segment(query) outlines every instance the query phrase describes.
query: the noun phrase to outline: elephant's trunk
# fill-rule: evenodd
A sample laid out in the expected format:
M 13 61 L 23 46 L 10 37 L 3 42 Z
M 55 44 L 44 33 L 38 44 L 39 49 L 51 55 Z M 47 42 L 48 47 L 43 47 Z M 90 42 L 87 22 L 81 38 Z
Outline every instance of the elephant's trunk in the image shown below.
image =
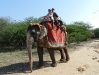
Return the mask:
M 30 70 L 32 73 L 32 68 L 33 66 L 32 63 L 33 65 L 32 60 L 32 54 L 31 49 L 28 49 L 28 54 L 29 58 Z
M 32 62 L 32 53 L 31 48 L 32 50 L 32 44 L 34 40 L 32 36 L 31 36 L 29 32 L 27 32 L 27 37 L 26 38 L 27 40 L 26 41 L 28 53 L 29 58 L 30 70 L 32 72 L 33 63 Z

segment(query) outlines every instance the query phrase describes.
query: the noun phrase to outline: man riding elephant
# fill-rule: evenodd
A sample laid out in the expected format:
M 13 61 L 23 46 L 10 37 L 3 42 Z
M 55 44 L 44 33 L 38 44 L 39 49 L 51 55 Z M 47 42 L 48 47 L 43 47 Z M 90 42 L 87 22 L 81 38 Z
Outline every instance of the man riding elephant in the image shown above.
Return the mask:
M 53 9 L 52 7 L 52 11 L 54 19 L 55 20 L 59 19 L 58 18 L 57 12 L 56 14 L 54 7 Z

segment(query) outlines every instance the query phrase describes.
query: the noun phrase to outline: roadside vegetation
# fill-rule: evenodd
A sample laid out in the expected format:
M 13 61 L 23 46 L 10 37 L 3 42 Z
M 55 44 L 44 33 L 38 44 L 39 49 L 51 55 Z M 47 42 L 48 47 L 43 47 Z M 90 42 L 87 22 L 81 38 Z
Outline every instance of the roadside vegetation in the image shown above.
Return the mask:
M 13 49 L 11 50 L 16 50 L 12 48 L 16 48 L 17 48 L 21 50 L 24 48 L 26 48 L 26 33 L 28 25 L 32 22 L 39 22 L 39 19 L 38 18 L 30 17 L 26 18 L 22 21 L 17 21 L 10 19 L 12 18 L 6 17 L 0 17 L 0 52 L 4 51 L 3 50 L 3 48 L 11 48 Z M 75 22 L 68 24 L 64 23 L 65 27 L 66 25 L 66 30 L 68 34 L 68 43 L 76 42 L 78 43 L 84 41 L 86 41 L 93 38 L 93 32 L 95 35 L 94 39 L 95 38 L 99 38 L 99 28 L 94 29 L 92 30 L 91 24 L 87 23 L 85 23 L 81 21 L 82 22 Z M 10 49 L 7 49 L 7 51 L 10 51 Z M 35 45 L 34 45 L 35 47 L 37 46 Z

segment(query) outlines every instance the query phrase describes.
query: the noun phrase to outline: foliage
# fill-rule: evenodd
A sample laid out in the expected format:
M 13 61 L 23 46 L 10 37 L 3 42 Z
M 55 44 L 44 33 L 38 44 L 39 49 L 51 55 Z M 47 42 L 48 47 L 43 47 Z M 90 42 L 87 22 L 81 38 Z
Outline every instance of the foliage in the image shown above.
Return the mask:
M 10 44 L 14 45 L 18 45 L 22 46 L 24 44 L 25 45 L 26 36 L 26 32 L 28 25 L 26 21 L 16 22 L 12 21 L 14 22 L 9 23 L 5 20 L 7 19 L 2 19 L 5 21 L 0 20 L 0 27 L 3 23 L 4 24 L 2 28 L 2 31 L 0 31 L 0 45 L 5 46 L 12 45 Z M 6 25 L 6 23 L 7 23 L 7 24 Z
M 16 46 L 19 47 L 26 46 L 26 33 L 28 25 L 32 22 L 37 22 L 41 21 L 37 18 L 31 17 L 27 17 L 29 18 L 25 18 L 24 21 L 11 21 L 11 19 L 7 18 L 0 18 L 0 46 L 14 46 L 12 47 Z M 68 41 L 69 43 L 73 42 L 77 42 L 77 43 L 81 41 L 84 41 L 90 38 L 91 38 L 92 35 L 90 30 L 91 26 L 90 24 L 82 22 L 73 22 L 75 23 L 68 24 L 64 24 L 66 27 L 68 34 Z M 95 29 L 97 30 L 94 30 L 96 36 L 99 37 L 99 29 Z
M 14 45 L 21 44 L 22 46 L 23 42 L 24 44 L 26 39 L 25 38 L 26 36 L 27 24 L 26 24 L 22 22 L 18 22 L 18 23 L 13 24 L 3 27 L 3 30 L 1 34 L 0 32 L 1 37 L 0 35 L 0 43 L 3 45 L 9 45 L 13 44 Z
M 95 28 L 97 29 L 94 29 L 95 38 L 99 38 L 99 28 Z
M 68 25 L 64 25 L 68 28 L 66 28 L 68 33 L 69 43 L 73 42 L 77 42 L 77 43 L 81 41 L 84 41 L 91 38 L 92 35 L 90 29 L 91 28 L 90 24 L 82 22 L 75 22 L 73 23 Z

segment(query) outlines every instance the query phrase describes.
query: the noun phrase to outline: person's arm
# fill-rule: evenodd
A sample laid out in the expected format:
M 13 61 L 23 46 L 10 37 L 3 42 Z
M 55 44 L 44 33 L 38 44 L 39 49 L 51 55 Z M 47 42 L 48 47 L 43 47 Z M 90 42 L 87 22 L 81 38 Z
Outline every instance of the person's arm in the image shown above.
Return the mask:
M 57 13 L 55 11 L 54 13 L 55 17 L 58 17 Z

